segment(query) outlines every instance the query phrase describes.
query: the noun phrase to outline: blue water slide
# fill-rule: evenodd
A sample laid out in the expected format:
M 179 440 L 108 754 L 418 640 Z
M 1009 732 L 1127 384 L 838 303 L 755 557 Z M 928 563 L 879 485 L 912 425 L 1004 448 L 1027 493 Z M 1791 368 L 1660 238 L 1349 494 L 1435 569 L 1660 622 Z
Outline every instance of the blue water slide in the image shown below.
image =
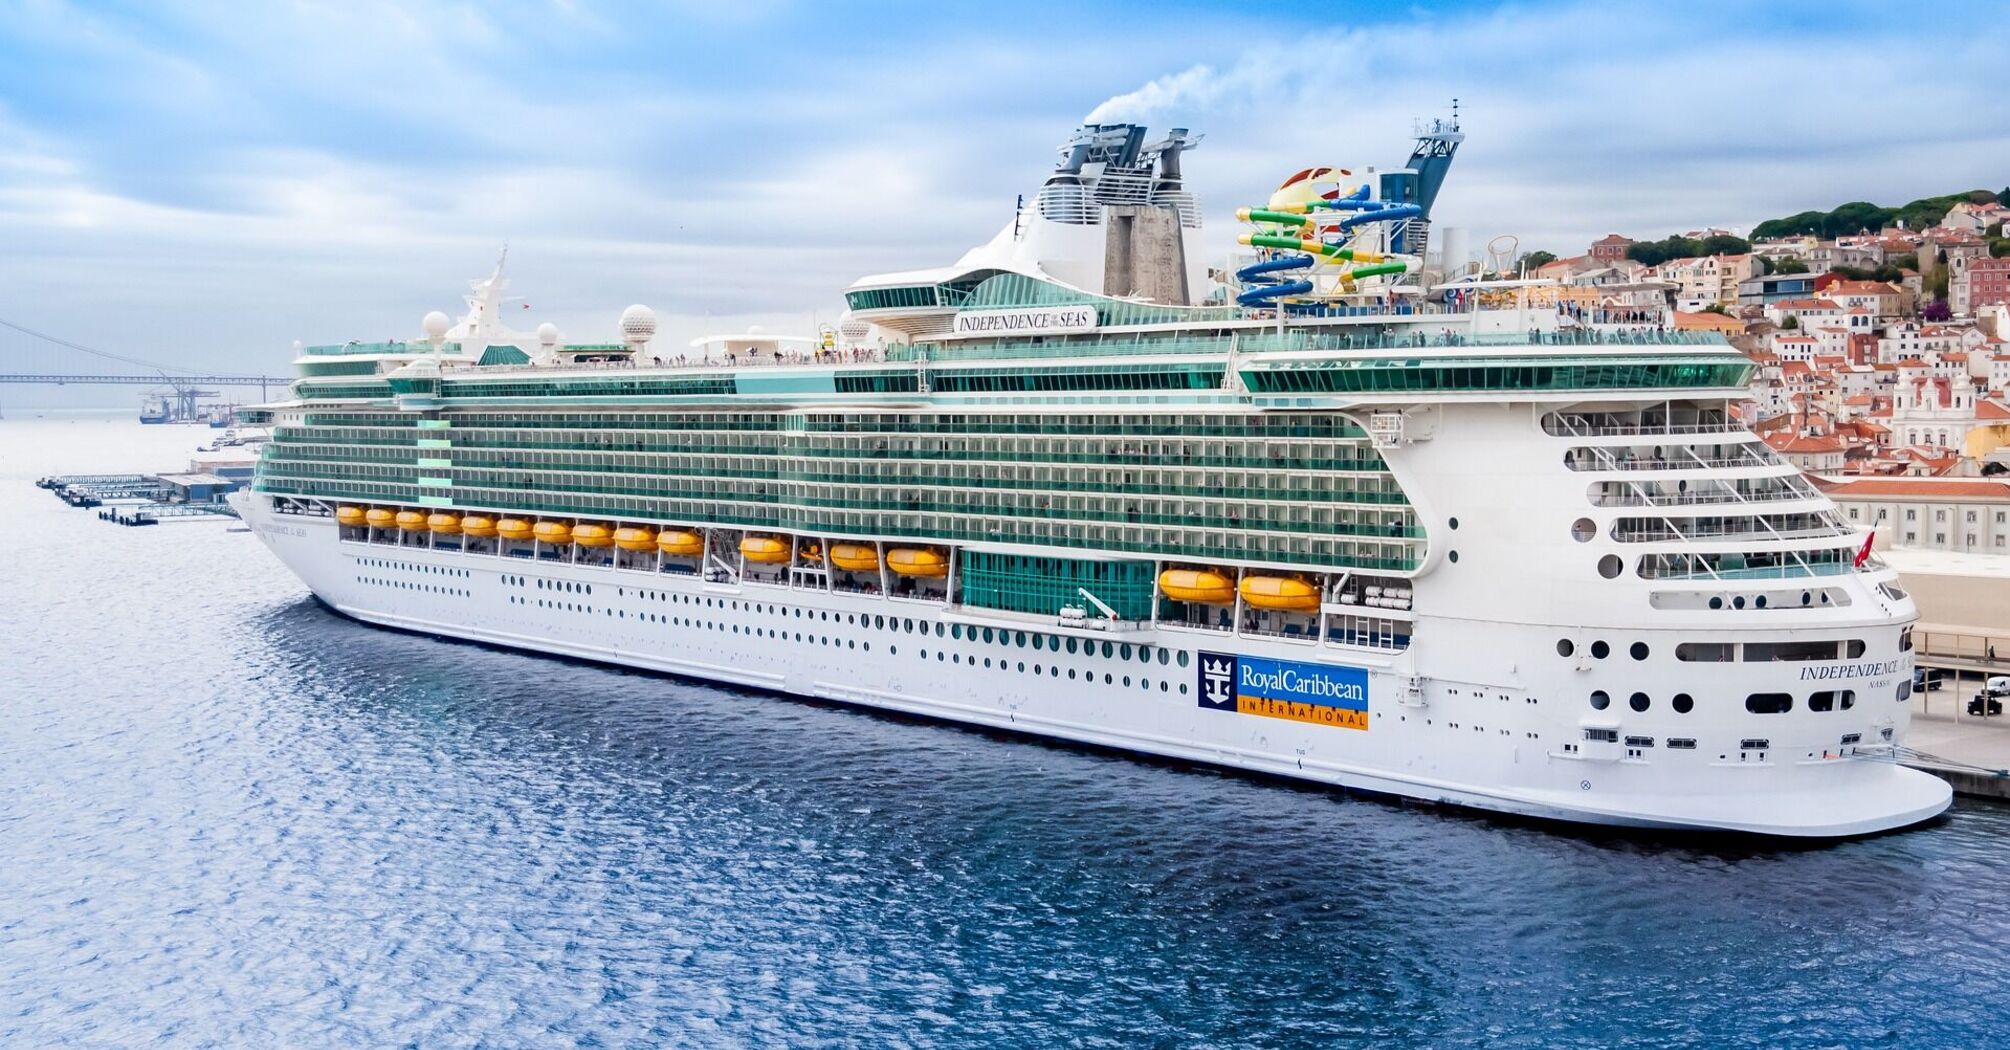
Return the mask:
M 1262 306 L 1284 297 L 1309 294 L 1314 288 L 1309 280 L 1299 279 L 1286 281 L 1276 276 L 1279 272 L 1309 268 L 1314 264 L 1312 255 L 1295 253 L 1275 256 L 1240 268 L 1236 273 L 1237 279 L 1249 287 L 1237 295 L 1237 304 L 1244 306 Z
M 1343 230 L 1371 222 L 1396 221 L 1421 215 L 1423 210 L 1420 206 L 1413 204 L 1395 204 L 1364 211 L 1341 220 L 1338 228 Z

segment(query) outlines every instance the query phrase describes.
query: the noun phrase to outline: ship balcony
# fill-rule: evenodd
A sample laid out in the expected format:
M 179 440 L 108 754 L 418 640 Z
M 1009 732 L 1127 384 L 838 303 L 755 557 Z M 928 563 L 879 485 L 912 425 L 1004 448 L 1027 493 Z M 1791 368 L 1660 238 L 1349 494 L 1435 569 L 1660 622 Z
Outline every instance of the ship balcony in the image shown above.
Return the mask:
M 1574 472 L 1613 472 L 1731 470 L 1750 468 L 1791 468 L 1789 464 L 1763 444 L 1755 440 L 1733 444 L 1720 444 L 1700 447 L 1670 446 L 1577 446 L 1564 453 L 1564 466 Z
M 1553 412 L 1545 414 L 1542 420 L 1543 431 L 1551 436 L 1585 438 L 1661 436 L 1740 435 L 1747 433 L 1744 427 L 1719 410 L 1703 409 L 1657 409 L 1631 412 Z

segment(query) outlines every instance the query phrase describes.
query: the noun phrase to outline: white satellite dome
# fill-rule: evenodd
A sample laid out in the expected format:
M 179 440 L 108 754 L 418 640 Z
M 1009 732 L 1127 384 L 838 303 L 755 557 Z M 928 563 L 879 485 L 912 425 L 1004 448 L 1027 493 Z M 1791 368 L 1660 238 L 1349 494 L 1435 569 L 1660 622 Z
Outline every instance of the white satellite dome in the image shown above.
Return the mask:
M 451 321 L 446 313 L 436 310 L 426 314 L 422 321 L 422 329 L 429 339 L 437 341 L 443 338 L 451 326 Z
M 656 332 L 656 316 L 650 308 L 641 304 L 634 304 L 626 308 L 622 313 L 620 319 L 620 326 L 625 341 L 631 343 L 647 343 Z
M 550 322 L 543 322 L 536 330 L 536 334 L 539 344 L 546 346 L 555 345 L 559 339 L 559 331 L 556 325 Z
M 759 335 L 766 334 L 767 328 L 762 325 L 752 325 L 747 330 L 748 334 L 753 335 Z

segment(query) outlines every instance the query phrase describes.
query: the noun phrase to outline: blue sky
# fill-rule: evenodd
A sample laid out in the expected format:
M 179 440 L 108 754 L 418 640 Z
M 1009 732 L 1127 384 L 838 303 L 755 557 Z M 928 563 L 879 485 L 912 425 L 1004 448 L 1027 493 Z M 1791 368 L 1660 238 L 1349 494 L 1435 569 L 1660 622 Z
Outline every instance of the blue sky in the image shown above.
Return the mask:
M 108 349 L 209 367 L 281 368 L 289 344 L 413 334 L 425 309 L 447 308 L 508 240 L 526 324 L 552 319 L 572 338 L 604 337 L 627 302 L 654 305 L 673 339 L 756 322 L 799 331 L 838 312 L 840 289 L 859 273 L 937 264 L 988 237 L 1049 168 L 1055 145 L 1090 111 L 1207 132 L 1187 171 L 1206 208 L 1207 236 L 1227 246 L 1234 206 L 1259 200 L 1282 174 L 1315 163 L 1396 165 L 1411 122 L 1462 98 L 1469 139 L 1439 204 L 1438 221 L 1565 252 L 1608 230 L 1651 236 L 1863 199 L 1885 202 L 2010 181 L 2010 110 L 2001 6 L 1854 4 L 1007 4 L 431 2 L 93 4 L 0 0 L 0 317 Z M 7 332 L 0 355 L 34 366 L 52 358 Z

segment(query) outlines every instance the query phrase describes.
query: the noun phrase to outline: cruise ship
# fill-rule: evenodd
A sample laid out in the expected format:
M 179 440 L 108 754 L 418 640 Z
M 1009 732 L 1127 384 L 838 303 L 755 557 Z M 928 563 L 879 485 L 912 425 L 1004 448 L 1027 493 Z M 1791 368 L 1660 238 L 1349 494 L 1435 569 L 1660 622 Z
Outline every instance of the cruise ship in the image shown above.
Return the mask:
M 1538 281 L 1477 278 L 1431 247 L 1430 210 L 1463 136 L 1454 120 L 1424 124 L 1403 168 L 1306 167 L 1236 214 L 1240 255 L 1211 268 L 1182 164 L 1199 137 L 1123 124 L 1083 125 L 1004 229 L 952 265 L 857 280 L 840 325 L 807 340 L 752 333 L 660 346 L 651 310 L 630 306 L 608 342 L 569 343 L 550 324 L 526 334 L 506 325 L 503 267 L 473 286 L 459 321 L 434 311 L 410 341 L 298 347 L 288 399 L 239 413 L 273 433 L 237 509 L 326 606 L 373 624 L 1503 814 L 1600 825 L 1833 839 L 1928 820 L 1950 805 L 1944 782 L 1894 762 L 1909 723 L 1914 602 L 1825 497 L 1738 421 L 1753 363 L 1716 335 L 1584 324 L 1538 303 Z

